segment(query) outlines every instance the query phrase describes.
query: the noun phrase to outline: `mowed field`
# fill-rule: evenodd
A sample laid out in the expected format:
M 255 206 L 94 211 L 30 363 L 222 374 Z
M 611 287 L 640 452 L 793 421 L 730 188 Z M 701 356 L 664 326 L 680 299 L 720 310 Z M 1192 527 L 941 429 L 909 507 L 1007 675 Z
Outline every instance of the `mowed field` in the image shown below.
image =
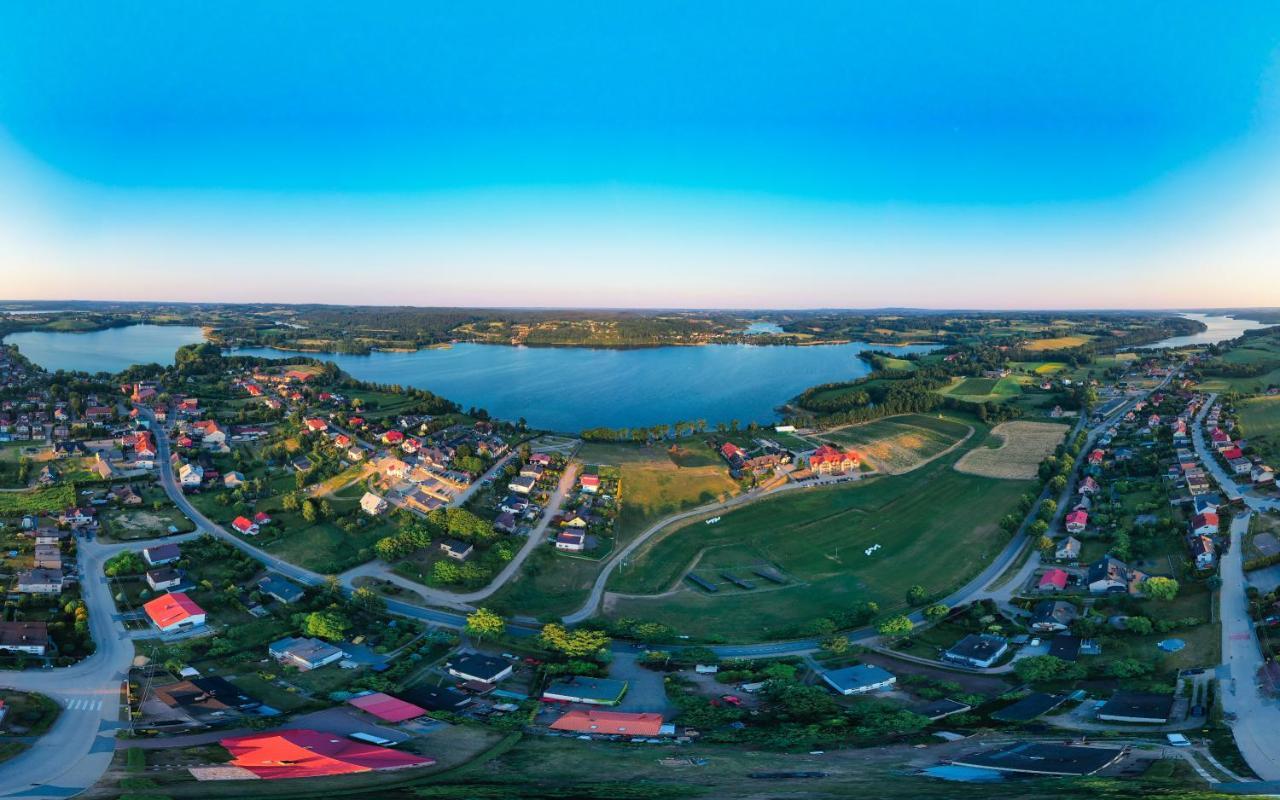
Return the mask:
M 1261 436 L 1280 437 L 1280 395 L 1250 398 L 1238 403 L 1237 408 L 1241 425 L 1247 437 Z
M 880 472 L 899 473 L 913 468 L 922 462 L 937 455 L 961 440 L 971 432 L 970 426 L 953 418 L 911 414 L 886 418 L 820 435 L 820 438 L 842 447 L 850 447 L 862 453 L 866 462 Z
M 1078 347 L 1092 341 L 1095 337 L 1087 335 L 1072 335 L 1052 338 L 1032 340 L 1025 344 L 1024 349 L 1031 351 L 1055 350 Z
M 1013 509 L 1030 482 L 989 479 L 953 470 L 959 451 L 903 475 L 876 477 L 862 482 L 821 489 L 793 490 L 726 514 L 717 525 L 692 524 L 646 543 L 610 581 L 609 591 L 641 596 L 608 596 L 605 613 L 613 617 L 634 617 L 661 621 L 690 636 L 734 640 L 758 640 L 795 635 L 797 626 L 864 599 L 878 602 L 885 614 L 904 607 L 906 589 L 917 583 L 939 597 L 972 578 L 999 553 L 1009 538 L 998 528 L 998 520 Z M 789 581 L 781 588 L 750 574 L 751 567 L 769 563 Z M 691 570 L 723 586 L 717 594 L 704 593 L 683 578 Z M 739 589 L 717 577 L 722 568 L 755 582 L 755 590 Z M 877 543 L 881 547 L 868 556 L 865 551 Z M 985 427 L 974 439 L 985 438 Z
M 991 378 L 973 377 L 953 380 L 952 384 L 939 390 L 939 393 L 948 395 L 957 399 L 972 402 L 1001 402 L 1022 395 L 1022 382 L 1029 380 L 1027 376 L 1010 375 L 1002 378 Z
M 739 486 L 729 477 L 727 466 L 708 446 L 699 443 L 683 443 L 674 453 L 661 446 L 585 443 L 576 458 L 586 464 L 605 464 L 619 467 L 621 474 L 622 503 L 617 523 L 617 546 L 624 546 L 655 521 L 683 510 L 730 497 L 738 492 Z M 505 613 L 532 616 L 569 613 L 579 607 L 585 599 L 602 565 L 598 560 L 570 557 L 547 547 L 538 547 L 526 561 L 519 574 L 485 604 Z
M 976 447 L 968 451 L 956 462 L 955 469 L 961 472 L 992 478 L 1019 480 L 1029 480 L 1037 477 L 1038 466 L 1043 459 L 1054 452 L 1054 448 L 1063 441 L 1070 426 L 1053 423 L 1021 421 L 999 423 L 991 432 L 992 437 L 999 440 L 997 447 L 985 446 Z

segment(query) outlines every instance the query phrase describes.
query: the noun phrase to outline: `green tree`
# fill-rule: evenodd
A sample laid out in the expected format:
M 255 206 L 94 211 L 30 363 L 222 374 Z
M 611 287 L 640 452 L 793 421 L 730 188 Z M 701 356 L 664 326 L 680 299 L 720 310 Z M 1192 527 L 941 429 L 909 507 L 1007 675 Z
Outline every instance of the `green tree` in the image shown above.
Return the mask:
M 318 611 L 307 614 L 303 623 L 303 631 L 305 635 L 333 641 L 341 640 L 351 625 L 351 621 L 344 615 L 339 612 L 331 611 Z
M 480 608 L 467 615 L 465 630 L 472 636 L 479 640 L 489 636 L 498 636 L 504 632 L 506 624 L 504 619 L 496 613 L 486 608 Z
M 1146 617 L 1138 616 L 1131 616 L 1126 619 L 1125 624 L 1126 630 L 1136 635 L 1146 635 L 1151 633 L 1154 627 L 1152 621 Z
M 915 626 L 910 619 L 904 615 L 898 615 L 885 620 L 880 623 L 877 629 L 880 635 L 888 637 L 896 637 L 909 635 Z
M 1027 656 L 1016 661 L 1014 665 L 1014 670 L 1019 679 L 1031 683 L 1036 683 L 1063 680 L 1072 680 L 1084 677 L 1084 669 L 1079 665 L 1051 655 Z
M 386 610 L 386 600 L 370 587 L 357 587 L 351 595 L 351 602 L 357 607 L 370 614 L 383 614 Z
M 907 591 L 906 598 L 909 605 L 914 606 L 923 603 L 927 596 L 927 591 L 922 585 L 913 585 Z
M 1143 584 L 1143 590 L 1150 598 L 1166 601 L 1170 601 L 1176 598 L 1179 590 L 1179 583 L 1171 578 L 1156 576 L 1145 580 Z
M 947 605 L 940 603 L 928 605 L 923 611 L 924 616 L 930 621 L 936 622 L 946 617 L 950 610 Z
M 542 644 L 549 649 L 558 651 L 570 657 L 587 657 L 596 655 L 608 647 L 611 640 L 604 632 L 590 629 L 575 629 L 571 631 L 557 623 L 549 623 L 542 628 L 539 638 Z

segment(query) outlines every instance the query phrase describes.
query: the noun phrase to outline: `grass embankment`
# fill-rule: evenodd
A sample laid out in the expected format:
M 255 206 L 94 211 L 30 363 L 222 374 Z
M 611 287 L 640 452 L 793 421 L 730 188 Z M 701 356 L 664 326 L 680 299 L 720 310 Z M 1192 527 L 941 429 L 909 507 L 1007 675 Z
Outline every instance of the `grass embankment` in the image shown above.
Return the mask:
M 970 431 L 969 425 L 954 418 L 941 415 L 932 416 L 911 414 L 886 418 L 820 435 L 821 438 L 843 447 L 850 447 L 861 453 L 866 461 L 878 471 L 893 473 L 905 471 L 944 451 L 965 437 Z
M 741 640 L 778 638 L 835 607 L 848 607 L 861 600 L 875 601 L 887 612 L 905 607 L 905 590 L 919 583 L 933 596 L 942 596 L 973 577 L 1000 552 L 1008 538 L 996 524 L 1033 484 L 1023 481 L 992 479 L 955 472 L 953 465 L 966 447 L 905 475 L 873 478 L 857 484 L 789 492 L 731 512 L 717 526 L 694 525 L 666 534 L 643 546 L 609 585 L 610 591 L 659 597 L 611 597 L 608 614 L 658 620 L 692 636 Z M 773 565 L 790 583 L 779 588 L 750 574 L 753 567 Z M 721 586 L 719 593 L 707 594 L 681 579 L 691 570 Z M 755 581 L 755 590 L 739 589 L 719 577 L 721 569 Z M 981 441 L 987 431 L 984 425 L 974 440 Z M 877 544 L 881 547 L 868 556 L 865 550 Z

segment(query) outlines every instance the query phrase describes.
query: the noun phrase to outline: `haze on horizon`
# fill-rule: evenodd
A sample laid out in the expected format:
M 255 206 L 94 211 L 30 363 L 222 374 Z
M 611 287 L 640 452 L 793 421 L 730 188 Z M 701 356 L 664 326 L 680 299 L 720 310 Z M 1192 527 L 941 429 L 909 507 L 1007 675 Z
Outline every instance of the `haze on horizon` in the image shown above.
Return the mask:
M 1276 78 L 1280 15 L 1262 1 L 1211 10 L 1195 4 L 1045 6 L 940 2 L 900 9 L 871 4 L 654 3 L 632 8 L 583 3 L 530 3 L 425 9 L 415 4 L 226 3 L 206 8 L 55 3 L 0 8 L 7 42 L 0 59 L 0 260 L 7 298 L 357 303 L 429 306 L 811 308 L 1196 308 L 1280 305 L 1273 254 L 1279 252 L 1280 94 Z

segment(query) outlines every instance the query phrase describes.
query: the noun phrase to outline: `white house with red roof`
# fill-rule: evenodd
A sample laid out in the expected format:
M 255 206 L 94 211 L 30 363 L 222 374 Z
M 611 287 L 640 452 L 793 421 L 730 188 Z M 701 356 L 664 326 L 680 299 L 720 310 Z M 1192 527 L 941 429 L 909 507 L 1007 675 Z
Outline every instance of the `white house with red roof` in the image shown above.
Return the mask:
M 1220 519 L 1217 513 L 1213 512 L 1205 512 L 1195 516 L 1192 521 L 1191 526 L 1191 532 L 1193 536 L 1212 535 L 1217 534 L 1220 529 Z
M 853 450 L 842 450 L 825 443 L 810 454 L 808 460 L 810 470 L 816 473 L 825 473 L 846 472 L 857 468 L 860 463 L 860 454 Z
M 232 523 L 232 527 L 238 532 L 245 535 L 257 535 L 259 531 L 258 525 L 248 518 L 244 516 L 237 516 Z
M 600 485 L 600 478 L 598 474 L 584 474 L 579 477 L 579 481 L 582 491 L 590 493 L 595 493 L 599 491 Z
M 143 609 L 154 625 L 162 632 L 169 633 L 203 626 L 206 622 L 206 612 L 183 591 L 159 596 L 144 604 Z
M 1082 509 L 1078 509 L 1067 514 L 1065 521 L 1065 527 L 1068 532 L 1073 533 L 1081 533 L 1087 528 L 1088 520 L 1088 513 Z

